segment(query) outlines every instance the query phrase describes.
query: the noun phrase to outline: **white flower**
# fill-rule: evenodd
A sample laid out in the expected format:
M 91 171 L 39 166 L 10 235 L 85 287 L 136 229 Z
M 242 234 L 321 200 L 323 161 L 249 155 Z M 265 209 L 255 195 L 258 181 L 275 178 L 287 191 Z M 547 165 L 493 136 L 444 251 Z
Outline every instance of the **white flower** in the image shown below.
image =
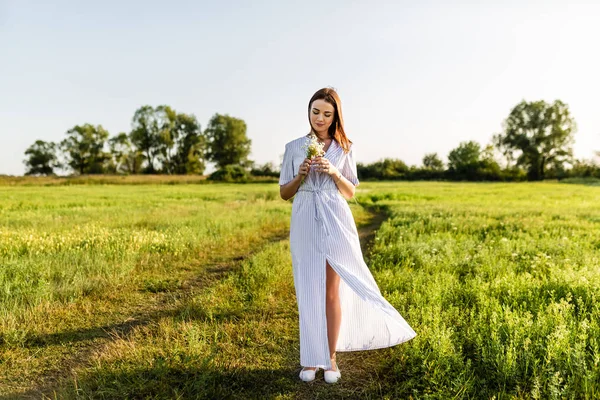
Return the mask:
M 306 153 L 306 158 L 311 159 L 315 157 L 322 156 L 325 154 L 324 147 L 325 144 L 323 142 L 319 142 L 317 137 L 312 131 L 302 148 Z

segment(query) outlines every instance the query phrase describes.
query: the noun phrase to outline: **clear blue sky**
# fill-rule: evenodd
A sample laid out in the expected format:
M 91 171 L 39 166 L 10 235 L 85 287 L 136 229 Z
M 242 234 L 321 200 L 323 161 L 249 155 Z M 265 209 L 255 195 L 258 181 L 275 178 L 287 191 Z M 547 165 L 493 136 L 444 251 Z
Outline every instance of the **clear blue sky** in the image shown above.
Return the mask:
M 113 135 L 129 130 L 134 111 L 142 105 L 167 104 L 182 112 L 195 114 L 204 128 L 214 113 L 225 113 L 246 120 L 252 144 L 251 160 L 279 162 L 285 143 L 309 131 L 306 113 L 308 99 L 319 87 L 334 86 L 341 95 L 348 136 L 354 141 L 357 160 L 368 163 L 384 157 L 400 158 L 409 164 L 420 164 L 423 154 L 436 151 L 444 158 L 460 141 L 475 140 L 484 145 L 502 128 L 502 121 L 520 100 L 566 101 L 579 127 L 575 137 L 575 156 L 591 159 L 595 150 L 600 150 L 600 51 L 600 3 L 593 1 L 490 1 L 484 2 L 428 1 L 157 1 L 54 1 L 0 0 L 0 174 L 24 174 L 23 153 L 35 140 L 61 141 L 69 128 L 82 123 L 102 124 Z

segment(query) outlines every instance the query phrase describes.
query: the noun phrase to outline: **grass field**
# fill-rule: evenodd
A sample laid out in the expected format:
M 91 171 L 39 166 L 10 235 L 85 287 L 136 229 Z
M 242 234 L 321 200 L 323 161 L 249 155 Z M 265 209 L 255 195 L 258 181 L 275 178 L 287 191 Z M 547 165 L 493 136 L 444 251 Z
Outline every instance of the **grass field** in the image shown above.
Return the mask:
M 277 184 L 228 185 L 156 184 L 37 186 L 0 186 L 0 395 L 9 398 L 282 398 L 428 398 L 435 399 L 462 398 L 596 398 L 600 396 L 600 304 L 600 187 L 551 183 L 487 184 L 419 182 L 407 183 L 361 183 L 352 209 L 359 226 L 368 225 L 375 212 L 389 217 L 378 230 L 367 260 L 383 293 L 413 327 L 419 336 L 405 344 L 387 349 L 338 355 L 343 381 L 331 387 L 320 379 L 310 384 L 300 383 L 297 315 L 287 237 L 291 205 L 279 199 Z

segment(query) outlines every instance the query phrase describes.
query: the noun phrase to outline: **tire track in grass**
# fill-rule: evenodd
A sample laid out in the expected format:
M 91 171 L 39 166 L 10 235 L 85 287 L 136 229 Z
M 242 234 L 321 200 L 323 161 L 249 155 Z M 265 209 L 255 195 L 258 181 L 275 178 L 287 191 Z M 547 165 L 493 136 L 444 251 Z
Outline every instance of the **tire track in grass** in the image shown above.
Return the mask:
M 289 236 L 288 232 L 280 232 L 266 239 L 261 245 L 254 247 L 247 253 L 225 260 L 207 263 L 196 276 L 191 276 L 183 282 L 179 288 L 164 292 L 150 293 L 139 302 L 128 309 L 121 321 L 115 323 L 34 337 L 27 341 L 26 347 L 70 346 L 63 359 L 57 360 L 57 366 L 36 377 L 35 381 L 28 387 L 23 387 L 15 391 L 13 386 L 11 394 L 0 394 L 0 399 L 55 399 L 55 389 L 62 386 L 66 381 L 71 380 L 78 375 L 76 371 L 88 367 L 94 355 L 99 353 L 113 342 L 129 335 L 134 329 L 146 326 L 166 317 L 176 317 L 179 312 L 178 303 L 183 299 L 191 297 L 226 277 L 230 272 L 235 270 L 246 260 L 270 245 L 287 240 Z
M 92 332 L 78 332 L 75 336 L 96 335 L 93 340 L 83 340 L 80 349 L 61 363 L 61 368 L 38 379 L 38 383 L 33 389 L 13 394 L 5 398 L 36 398 L 51 399 L 56 397 L 54 391 L 77 379 L 77 372 L 93 367 L 94 356 L 102 353 L 116 341 L 128 337 L 137 328 L 143 328 L 162 318 L 176 318 L 181 311 L 178 307 L 182 299 L 190 298 L 238 270 L 241 264 L 273 245 L 288 240 L 289 234 L 285 233 L 271 238 L 251 252 L 220 263 L 215 263 L 204 268 L 202 273 L 185 282 L 178 291 L 156 294 L 144 304 L 140 304 L 136 313 L 131 313 L 127 320 L 115 324 L 94 328 Z M 343 375 L 342 379 L 337 385 L 328 385 L 323 380 L 321 371 L 315 381 L 307 384 L 299 380 L 298 375 L 300 368 L 298 363 L 299 339 L 296 334 L 281 351 L 285 360 L 283 368 L 251 369 L 212 371 L 217 380 L 217 391 L 227 391 L 232 398 L 254 398 L 267 397 L 311 399 L 316 398 L 357 398 L 365 389 L 373 387 L 377 380 L 376 369 L 380 359 L 385 356 L 386 349 L 364 352 L 338 353 L 338 359 Z M 358 228 L 358 232 L 365 258 L 368 257 L 376 232 L 388 216 L 387 210 L 383 208 L 368 208 L 368 218 L 364 218 Z M 289 314 L 284 316 L 270 315 L 269 319 L 282 317 L 290 320 L 289 324 L 297 324 L 294 316 Z M 60 342 L 60 338 L 47 338 L 40 342 L 51 341 Z M 257 376 L 262 377 L 258 386 L 254 383 Z M 73 337 L 74 332 L 64 333 L 65 337 Z M 296 301 L 292 294 L 286 301 Z M 229 382 L 229 388 L 221 383 Z

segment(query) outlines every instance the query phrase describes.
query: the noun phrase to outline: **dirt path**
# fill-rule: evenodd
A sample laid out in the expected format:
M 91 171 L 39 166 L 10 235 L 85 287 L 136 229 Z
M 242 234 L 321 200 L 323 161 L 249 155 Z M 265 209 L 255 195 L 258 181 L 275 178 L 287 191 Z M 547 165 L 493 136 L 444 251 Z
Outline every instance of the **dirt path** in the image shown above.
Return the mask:
M 63 357 L 56 360 L 56 367 L 50 369 L 45 373 L 36 377 L 30 388 L 19 391 L 18 389 L 7 395 L 0 395 L 0 399 L 54 399 L 54 390 L 63 382 L 76 376 L 76 371 L 89 365 L 93 355 L 100 353 L 116 339 L 125 337 L 135 328 L 149 325 L 163 318 L 171 316 L 175 317 L 179 311 L 178 304 L 182 298 L 191 297 L 205 288 L 222 279 L 231 271 L 237 269 L 244 260 L 261 251 L 265 247 L 277 242 L 288 240 L 289 235 L 285 233 L 276 235 L 266 240 L 262 245 L 255 247 L 252 251 L 225 261 L 217 262 L 204 266 L 201 273 L 183 282 L 178 290 L 169 292 L 149 293 L 137 305 L 126 304 L 126 311 L 120 310 L 115 310 L 115 322 L 107 325 L 47 335 L 33 339 L 29 345 L 40 347 L 51 345 L 58 345 L 68 347 L 69 351 L 65 352 Z
M 114 314 L 122 318 L 111 324 L 78 331 L 65 332 L 58 335 L 39 338 L 39 346 L 50 344 L 58 344 L 68 347 L 70 351 L 61 359 L 57 360 L 55 368 L 36 378 L 32 388 L 14 392 L 6 396 L 0 396 L 0 399 L 54 399 L 54 389 L 61 386 L 62 381 L 73 379 L 77 372 L 90 364 L 94 354 L 100 353 L 116 339 L 129 335 L 134 328 L 151 324 L 162 318 L 176 315 L 178 300 L 195 294 L 225 277 L 229 273 L 239 267 L 242 262 L 269 245 L 289 239 L 287 233 L 269 238 L 262 246 L 257 246 L 253 251 L 226 261 L 210 265 L 204 268 L 202 273 L 184 283 L 180 289 L 166 293 L 155 293 L 146 297 L 138 304 L 127 309 L 125 313 Z M 377 377 L 374 368 L 380 358 L 384 356 L 387 349 L 365 352 L 339 353 L 338 362 L 343 373 L 343 381 L 336 385 L 327 385 L 322 378 L 322 371 L 318 379 L 308 385 L 298 380 L 297 397 L 302 399 L 323 398 L 348 398 L 357 397 L 361 387 L 370 386 Z M 388 216 L 384 210 L 369 210 L 371 216 L 368 224 L 357 227 L 364 255 L 368 258 L 376 232 Z

